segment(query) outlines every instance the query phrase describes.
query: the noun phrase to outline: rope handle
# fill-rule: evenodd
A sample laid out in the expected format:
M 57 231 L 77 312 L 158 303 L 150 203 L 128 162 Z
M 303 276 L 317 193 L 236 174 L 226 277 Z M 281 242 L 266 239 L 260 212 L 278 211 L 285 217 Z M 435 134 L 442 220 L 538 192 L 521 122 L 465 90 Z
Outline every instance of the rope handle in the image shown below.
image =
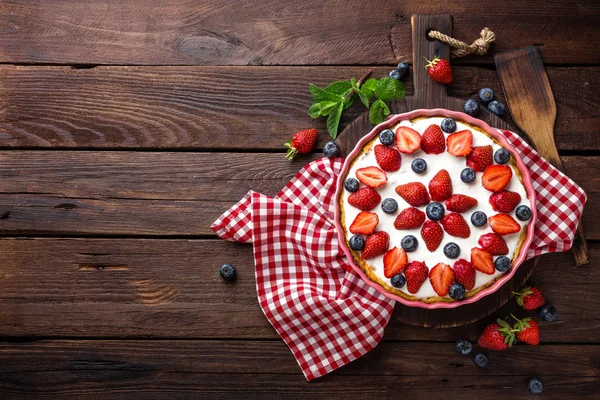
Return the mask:
M 471 45 L 451 37 L 435 30 L 429 31 L 428 36 L 433 39 L 436 39 L 448 44 L 452 47 L 457 49 L 451 52 L 454 58 L 462 57 L 471 54 L 483 55 L 487 53 L 491 43 L 495 41 L 496 37 L 495 33 L 488 28 L 486 26 L 480 33 L 480 37 L 474 41 Z

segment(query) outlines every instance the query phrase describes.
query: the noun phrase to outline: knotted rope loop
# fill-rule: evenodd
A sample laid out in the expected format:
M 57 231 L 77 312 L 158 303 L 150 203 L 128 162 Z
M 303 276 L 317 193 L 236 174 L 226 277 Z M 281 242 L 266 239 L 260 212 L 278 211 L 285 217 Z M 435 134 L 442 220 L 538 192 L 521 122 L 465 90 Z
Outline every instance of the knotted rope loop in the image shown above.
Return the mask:
M 496 35 L 487 27 L 480 32 L 480 37 L 474 41 L 471 45 L 453 38 L 438 31 L 433 30 L 428 32 L 428 36 L 433 39 L 436 39 L 448 44 L 452 47 L 456 48 L 456 50 L 452 51 L 452 56 L 456 58 L 472 54 L 482 55 L 487 53 L 491 43 L 495 41 Z

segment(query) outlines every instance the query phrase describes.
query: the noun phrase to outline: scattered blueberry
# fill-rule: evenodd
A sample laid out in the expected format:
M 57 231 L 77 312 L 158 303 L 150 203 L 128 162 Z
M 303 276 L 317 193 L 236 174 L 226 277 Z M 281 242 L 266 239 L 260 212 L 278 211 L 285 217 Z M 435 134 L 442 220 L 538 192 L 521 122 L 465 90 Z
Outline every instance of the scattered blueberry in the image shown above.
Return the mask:
M 459 300 L 463 299 L 465 294 L 465 290 L 464 286 L 458 283 L 453 283 L 450 287 L 448 293 L 451 298 L 455 300 Z
M 504 148 L 500 148 L 495 152 L 493 157 L 495 162 L 498 164 L 506 164 L 510 159 L 510 153 L 505 149 Z
M 408 235 L 404 237 L 403 237 L 401 241 L 401 246 L 404 250 L 408 252 L 412 252 L 416 250 L 418 246 L 418 241 L 416 237 L 412 235 Z
M 392 130 L 388 129 L 385 129 L 380 133 L 379 138 L 380 142 L 384 145 L 390 145 L 394 143 L 395 139 L 395 134 Z
M 350 238 L 349 243 L 351 249 L 356 251 L 360 251 L 364 249 L 365 244 L 365 240 L 362 236 L 358 235 L 355 235 Z
M 473 348 L 472 344 L 470 341 L 466 340 L 458 340 L 455 345 L 455 348 L 458 353 L 462 355 L 466 355 L 470 354 Z
M 443 218 L 445 213 L 445 210 L 442 204 L 438 202 L 432 202 L 427 205 L 426 210 L 426 214 L 428 218 L 434 221 L 437 221 Z
M 394 69 L 389 72 L 388 76 L 393 79 L 400 80 L 401 78 L 401 74 L 399 70 L 398 69 Z
M 402 274 L 395 274 L 391 279 L 391 283 L 393 287 L 397 288 L 401 288 L 405 285 L 406 281 L 406 279 L 404 275 Z
M 538 312 L 540 317 L 545 321 L 548 322 L 552 322 L 556 320 L 557 316 L 557 311 L 556 307 L 551 304 L 544 304 L 546 305 L 542 306 Z
M 450 258 L 451 259 L 455 259 L 459 257 L 460 253 L 460 248 L 457 244 L 453 242 L 449 242 L 444 246 L 443 251 L 446 257 Z
M 411 167 L 412 169 L 415 173 L 420 174 L 424 173 L 427 169 L 427 163 L 424 159 L 420 158 L 419 158 L 412 160 Z
M 220 268 L 220 275 L 224 280 L 229 281 L 234 281 L 236 278 L 236 270 L 234 266 L 230 264 L 223 264 Z
M 532 377 L 529 382 L 528 385 L 528 390 L 533 394 L 541 394 L 543 391 L 543 383 L 536 377 Z
M 470 183 L 474 181 L 476 176 L 475 171 L 471 168 L 467 167 L 461 171 L 461 173 L 460 177 L 462 181 L 466 183 Z
M 357 179 L 353 178 L 350 178 L 346 180 L 344 184 L 345 189 L 349 192 L 355 192 L 358 190 L 359 186 L 359 182 Z
M 387 198 L 382 201 L 381 207 L 384 212 L 388 214 L 392 214 L 396 212 L 398 205 L 396 201 L 392 198 Z
M 455 132 L 457 128 L 457 124 L 456 123 L 453 119 L 449 118 L 445 118 L 441 123 L 440 125 L 442 130 L 443 131 L 447 133 L 451 133 Z
M 487 222 L 487 217 L 485 213 L 481 211 L 475 211 L 471 216 L 471 220 L 472 224 L 476 227 L 480 227 L 484 226 Z
M 489 111 L 495 114 L 500 117 L 503 117 L 505 113 L 506 110 L 505 105 L 497 101 L 493 101 L 488 104 L 488 111 Z
M 399 71 L 400 75 L 400 80 L 402 80 L 406 78 L 409 74 L 410 72 L 410 68 L 409 64 L 405 63 L 406 62 L 402 62 L 397 65 L 397 70 Z
M 468 99 L 464 104 L 464 112 L 469 115 L 474 117 L 478 115 L 479 111 L 479 104 L 473 99 Z
M 498 256 L 494 262 L 495 268 L 495 269 L 500 272 L 504 272 L 508 270 L 509 269 L 511 265 L 511 261 L 508 257 L 504 256 L 499 256 L 499 258 Z
M 478 95 L 480 99 L 483 103 L 487 104 L 492 101 L 494 97 L 494 93 L 492 89 L 490 88 L 483 88 L 479 90 Z
M 335 142 L 332 141 L 328 142 L 324 145 L 323 152 L 324 156 L 329 157 L 335 157 L 339 155 L 340 149 L 338 145 Z
M 485 368 L 488 366 L 489 360 L 486 354 L 484 353 L 476 353 L 473 360 L 475 365 L 480 368 Z
M 530 219 L 532 217 L 532 213 L 531 209 L 527 206 L 526 205 L 522 205 L 517 207 L 515 213 L 517 218 L 522 221 L 526 221 Z

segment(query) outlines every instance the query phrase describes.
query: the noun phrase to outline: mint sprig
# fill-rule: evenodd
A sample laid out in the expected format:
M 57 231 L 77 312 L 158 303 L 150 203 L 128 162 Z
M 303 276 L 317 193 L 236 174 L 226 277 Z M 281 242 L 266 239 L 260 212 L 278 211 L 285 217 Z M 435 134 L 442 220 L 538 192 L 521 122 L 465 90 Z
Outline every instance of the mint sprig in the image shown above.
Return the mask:
M 371 78 L 365 81 L 371 71 L 370 71 L 357 81 L 355 78 L 334 82 L 322 89 L 312 84 L 309 85 L 309 90 L 313 98 L 313 103 L 307 112 L 311 118 L 327 117 L 327 128 L 330 135 L 333 139 L 337 138 L 341 116 L 344 110 L 350 107 L 358 97 L 369 110 L 369 116 L 371 124 L 378 124 L 384 121 L 391 112 L 387 104 L 391 100 L 404 97 L 406 92 L 404 86 L 400 81 L 387 77 L 379 79 Z

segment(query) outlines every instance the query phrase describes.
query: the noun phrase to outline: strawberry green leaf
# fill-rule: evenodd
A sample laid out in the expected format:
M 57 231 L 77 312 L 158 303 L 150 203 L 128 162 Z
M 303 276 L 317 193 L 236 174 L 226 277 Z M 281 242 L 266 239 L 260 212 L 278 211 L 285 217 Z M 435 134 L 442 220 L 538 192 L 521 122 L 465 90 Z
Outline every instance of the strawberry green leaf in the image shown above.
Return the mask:
M 339 103 L 329 114 L 326 125 L 328 132 L 333 139 L 337 138 L 339 123 L 343 109 L 343 103 Z

